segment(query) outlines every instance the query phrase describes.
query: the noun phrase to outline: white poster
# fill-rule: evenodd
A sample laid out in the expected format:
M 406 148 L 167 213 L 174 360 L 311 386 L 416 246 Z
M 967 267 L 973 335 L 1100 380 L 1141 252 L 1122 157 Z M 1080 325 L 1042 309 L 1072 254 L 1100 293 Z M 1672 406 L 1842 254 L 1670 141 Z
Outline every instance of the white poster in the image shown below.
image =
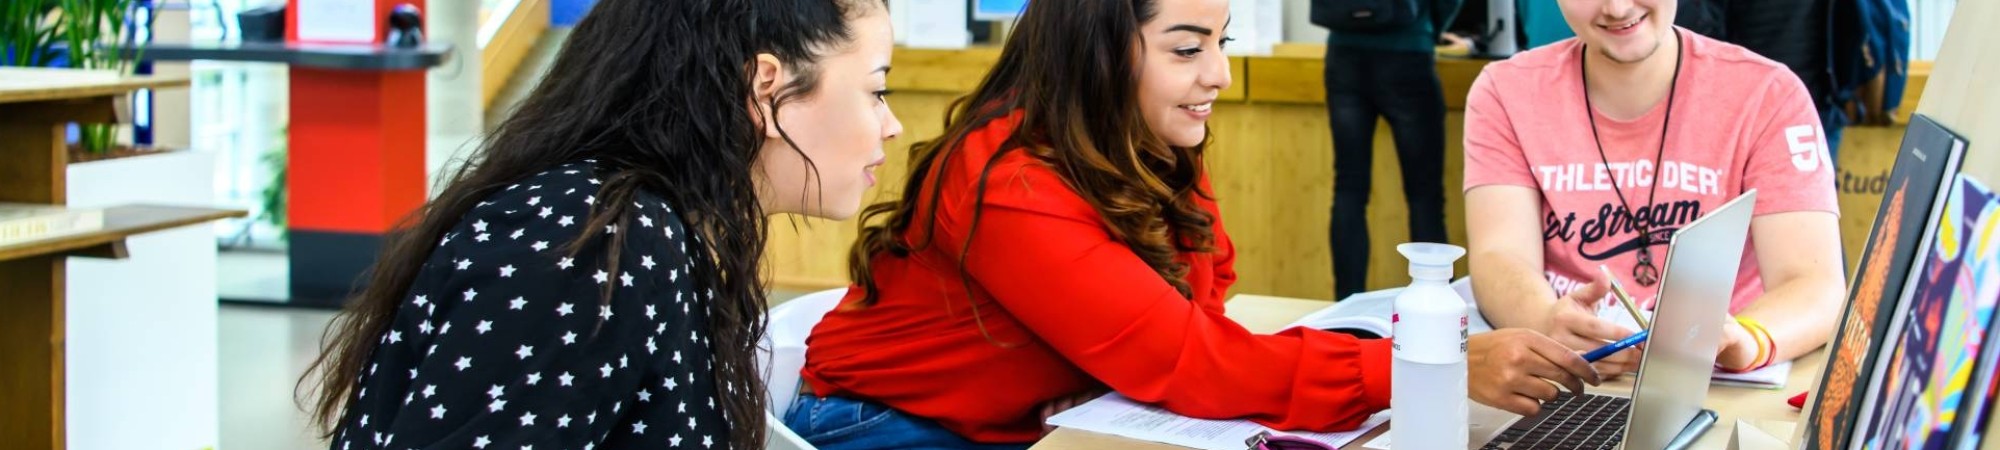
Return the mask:
M 376 28 L 378 17 L 375 0 L 296 0 L 292 7 L 297 8 L 297 34 L 299 41 L 317 43 L 374 43 L 377 35 Z
M 906 46 L 914 48 L 958 49 L 967 47 L 972 39 L 967 26 L 968 11 L 966 2 L 962 0 L 909 0 L 907 4 L 909 26 Z

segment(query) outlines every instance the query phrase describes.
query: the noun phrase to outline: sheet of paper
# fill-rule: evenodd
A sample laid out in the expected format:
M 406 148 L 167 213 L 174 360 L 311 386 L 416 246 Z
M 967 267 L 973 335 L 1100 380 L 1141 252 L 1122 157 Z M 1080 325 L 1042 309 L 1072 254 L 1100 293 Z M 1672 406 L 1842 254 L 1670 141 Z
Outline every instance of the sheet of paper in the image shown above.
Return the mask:
M 375 41 L 377 19 L 374 0 L 297 0 L 295 4 L 297 9 L 297 34 L 300 41 L 319 43 L 370 43 Z
M 1048 423 L 1052 425 L 1192 448 L 1222 450 L 1242 450 L 1247 440 L 1259 433 L 1270 429 L 1246 420 L 1207 420 L 1184 417 L 1154 406 L 1142 404 L 1114 393 L 1104 396 L 1049 418 Z M 1286 432 L 1284 434 L 1316 440 L 1336 448 L 1347 444 L 1389 419 L 1386 412 L 1372 417 L 1358 430 L 1333 433 Z
M 1772 389 L 1780 389 L 1784 387 L 1791 372 L 1792 363 L 1788 361 L 1774 364 L 1765 368 L 1740 374 L 1717 372 L 1712 376 L 1712 380 L 1718 385 L 1723 385 Z

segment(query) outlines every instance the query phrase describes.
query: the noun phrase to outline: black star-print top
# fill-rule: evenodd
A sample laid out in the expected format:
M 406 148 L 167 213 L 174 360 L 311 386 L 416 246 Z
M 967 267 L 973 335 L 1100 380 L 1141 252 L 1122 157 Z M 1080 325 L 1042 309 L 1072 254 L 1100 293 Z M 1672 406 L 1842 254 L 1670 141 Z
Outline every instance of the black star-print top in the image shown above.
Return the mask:
M 706 261 L 689 234 L 671 207 L 658 196 L 640 191 L 633 220 L 605 229 L 624 238 L 616 271 L 603 267 L 603 236 L 572 257 L 564 252 L 599 205 L 594 164 L 587 161 L 555 168 L 498 192 L 473 208 L 445 235 L 422 268 L 360 377 L 330 448 L 335 449 L 461 449 L 550 450 L 726 448 L 728 434 L 712 373 L 705 313 L 714 293 L 698 286 L 688 272 Z M 605 287 L 612 289 L 608 308 L 600 308 Z

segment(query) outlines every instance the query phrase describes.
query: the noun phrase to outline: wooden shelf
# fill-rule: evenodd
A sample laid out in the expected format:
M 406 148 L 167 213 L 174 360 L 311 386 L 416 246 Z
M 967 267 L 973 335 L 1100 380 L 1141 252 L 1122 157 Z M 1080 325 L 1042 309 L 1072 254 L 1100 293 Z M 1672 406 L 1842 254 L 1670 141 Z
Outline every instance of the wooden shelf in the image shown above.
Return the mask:
M 121 244 L 129 236 L 228 218 L 245 217 L 246 211 L 149 205 L 127 205 L 105 209 L 105 224 L 103 228 L 95 231 L 0 246 L 0 261 L 12 260 L 54 254 L 82 252 L 89 256 L 102 256 L 108 253 L 93 250 Z
M 16 103 L 87 98 L 120 95 L 133 90 L 178 87 L 186 87 L 189 83 L 188 77 L 148 76 L 120 76 L 110 71 L 91 71 L 68 69 L 24 68 L 0 68 L 0 103 Z

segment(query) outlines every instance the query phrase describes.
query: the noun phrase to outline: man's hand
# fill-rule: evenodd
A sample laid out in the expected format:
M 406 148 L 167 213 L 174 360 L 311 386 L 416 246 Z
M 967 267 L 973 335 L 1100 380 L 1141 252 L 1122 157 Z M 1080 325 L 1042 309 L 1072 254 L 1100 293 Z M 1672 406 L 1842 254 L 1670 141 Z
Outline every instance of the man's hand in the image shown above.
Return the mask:
M 1550 338 L 1574 351 L 1587 352 L 1633 335 L 1636 331 L 1624 328 L 1597 316 L 1595 312 L 1598 304 L 1609 292 L 1608 281 L 1598 277 L 1592 282 L 1569 293 L 1551 304 L 1538 330 Z M 1596 370 L 1609 378 L 1617 378 L 1623 374 L 1637 371 L 1640 361 L 1640 347 L 1634 347 L 1614 354 L 1595 363 Z

